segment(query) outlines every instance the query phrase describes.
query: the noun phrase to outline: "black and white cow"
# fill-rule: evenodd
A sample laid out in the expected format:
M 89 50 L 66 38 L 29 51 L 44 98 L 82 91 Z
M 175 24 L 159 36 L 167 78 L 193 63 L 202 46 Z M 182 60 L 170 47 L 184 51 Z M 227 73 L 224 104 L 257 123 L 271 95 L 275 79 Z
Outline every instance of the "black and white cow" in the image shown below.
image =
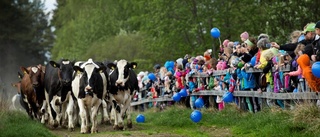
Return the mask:
M 130 104 L 132 99 L 132 96 L 134 92 L 139 92 L 138 82 L 136 73 L 132 70 L 137 66 L 137 62 L 131 62 L 131 63 L 125 60 L 120 60 L 115 64 L 110 62 L 107 66 L 112 70 L 109 75 L 110 77 L 110 86 L 109 91 L 110 95 L 110 99 L 113 103 L 111 112 L 111 116 L 114 116 L 114 124 L 113 128 L 116 129 L 124 129 L 124 123 L 123 119 L 125 114 L 127 115 L 127 124 L 128 128 L 132 128 L 131 112 L 131 108 Z
M 55 127 L 59 126 L 60 123 L 65 114 L 65 113 L 67 106 L 68 101 L 71 95 L 71 85 L 73 69 L 73 65 L 74 63 L 68 60 L 64 59 L 58 63 L 51 61 L 46 65 L 45 82 L 45 90 L 46 104 L 43 106 L 41 110 L 45 112 L 45 108 L 49 114 L 49 125 Z M 61 124 L 65 124 L 63 120 Z
M 78 66 L 74 66 L 74 69 L 75 73 L 74 78 L 72 82 L 72 88 L 73 93 L 77 99 L 78 104 L 80 112 L 81 122 L 81 133 L 86 133 L 90 131 L 88 127 L 90 121 L 92 122 L 91 133 L 95 133 L 98 132 L 97 125 L 97 115 L 99 107 L 102 103 L 103 102 L 107 92 L 107 78 L 104 72 L 106 68 L 103 65 L 101 66 L 98 65 L 90 59 L 88 61 L 83 63 L 80 67 Z M 107 114 L 106 109 L 104 109 L 105 111 L 104 115 L 105 114 Z

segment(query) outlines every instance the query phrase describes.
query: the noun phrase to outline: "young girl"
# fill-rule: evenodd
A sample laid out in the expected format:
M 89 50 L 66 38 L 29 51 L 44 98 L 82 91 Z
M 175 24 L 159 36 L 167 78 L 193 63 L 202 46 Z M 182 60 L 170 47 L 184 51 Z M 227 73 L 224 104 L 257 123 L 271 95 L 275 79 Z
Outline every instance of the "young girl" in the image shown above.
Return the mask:
M 284 73 L 284 75 L 289 75 L 291 77 L 297 76 L 298 80 L 297 89 L 298 92 L 305 92 L 306 88 L 305 90 L 305 81 L 303 75 L 302 77 L 302 72 L 301 67 L 297 64 L 297 60 L 299 56 L 303 54 L 302 52 L 304 49 L 305 45 L 301 43 L 299 44 L 298 44 L 294 52 L 296 56 L 294 60 L 293 62 L 292 60 L 292 67 L 296 70 L 288 73 Z
M 183 66 L 182 65 L 178 65 L 177 68 L 176 73 L 175 71 L 176 83 L 176 87 L 178 90 L 176 91 L 179 91 L 184 88 L 184 81 L 185 73 L 183 69 Z
M 165 75 L 164 82 L 165 90 L 164 95 L 170 95 L 171 93 L 170 87 L 171 81 L 170 76 L 171 78 L 172 74 L 169 70 L 168 73 L 167 71 Z

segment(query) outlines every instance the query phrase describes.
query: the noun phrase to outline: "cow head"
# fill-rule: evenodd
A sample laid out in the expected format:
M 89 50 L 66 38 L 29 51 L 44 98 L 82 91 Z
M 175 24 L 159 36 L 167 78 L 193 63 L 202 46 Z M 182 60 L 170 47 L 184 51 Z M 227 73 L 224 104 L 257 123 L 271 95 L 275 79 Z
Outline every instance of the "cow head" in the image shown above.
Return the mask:
M 24 67 L 20 67 L 21 71 L 25 74 L 29 74 L 26 76 L 29 76 L 32 84 L 34 88 L 35 87 L 38 87 L 40 84 L 42 80 L 41 79 L 42 73 L 43 75 L 42 66 L 40 65 L 36 66 L 34 66 L 26 68 Z
M 75 66 L 72 68 L 76 71 L 74 72 L 82 72 L 83 74 L 81 78 L 80 84 L 85 86 L 84 91 L 88 91 L 92 92 L 94 90 L 95 84 L 102 80 L 100 74 L 101 71 L 105 70 L 105 67 L 102 65 L 96 65 L 98 64 L 92 61 L 94 60 L 90 59 L 86 62 L 84 63 L 79 67 L 80 66 Z
M 117 79 L 115 84 L 117 85 L 115 86 L 124 86 L 126 82 L 129 78 L 129 72 L 130 70 L 135 68 L 137 65 L 137 63 L 135 62 L 130 62 L 132 63 L 125 61 L 127 60 L 122 60 L 118 61 L 116 65 L 113 63 L 109 63 L 108 66 L 109 68 L 114 70 L 118 75 Z
M 58 74 L 59 78 L 63 85 L 71 85 L 73 70 L 73 68 L 74 62 L 72 62 L 68 60 L 61 60 L 61 62 L 59 63 L 53 62 L 55 61 L 50 61 L 51 66 L 53 66 L 55 68 L 59 68 Z
M 17 88 L 18 93 L 21 94 L 21 82 L 17 82 L 15 83 L 11 83 L 12 86 Z

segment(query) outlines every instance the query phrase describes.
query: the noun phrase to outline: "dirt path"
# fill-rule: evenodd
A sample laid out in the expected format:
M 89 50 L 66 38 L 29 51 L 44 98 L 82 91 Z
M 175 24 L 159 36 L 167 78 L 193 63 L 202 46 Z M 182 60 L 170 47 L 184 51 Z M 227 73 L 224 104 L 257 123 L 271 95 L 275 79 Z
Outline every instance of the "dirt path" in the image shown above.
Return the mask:
M 71 132 L 64 128 L 53 129 L 51 130 L 53 134 L 59 137 L 84 137 L 88 136 L 93 137 L 128 137 L 126 136 L 135 137 L 146 137 L 144 136 L 153 137 L 182 137 L 182 135 L 174 134 L 169 131 L 166 133 L 161 133 L 158 131 L 151 131 L 145 130 L 137 125 L 135 126 L 131 129 L 127 129 L 124 131 L 114 131 L 111 125 L 101 125 L 101 123 L 98 127 L 99 133 L 93 134 L 82 134 L 80 133 L 80 129 L 79 127 L 74 130 L 76 131 Z M 210 126 L 212 127 L 200 127 L 200 131 L 202 132 L 206 132 L 212 137 L 219 137 L 223 136 L 225 137 L 232 136 L 231 131 L 227 128 L 219 128 L 215 126 Z

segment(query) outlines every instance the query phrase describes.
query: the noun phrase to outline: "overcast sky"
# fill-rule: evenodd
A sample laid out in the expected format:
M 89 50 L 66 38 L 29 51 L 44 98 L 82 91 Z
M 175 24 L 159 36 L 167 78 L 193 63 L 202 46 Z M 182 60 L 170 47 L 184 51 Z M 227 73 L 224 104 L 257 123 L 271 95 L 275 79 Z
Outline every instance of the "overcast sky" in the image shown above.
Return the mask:
M 45 11 L 46 13 L 51 11 L 56 8 L 55 4 L 56 6 L 56 0 L 43 0 L 41 1 L 45 2 Z
M 49 16 L 49 23 L 50 21 L 51 20 L 53 15 L 51 11 L 57 7 L 54 5 L 58 4 L 56 2 L 56 0 L 42 0 L 40 1 L 44 2 L 45 6 L 45 13 L 51 12 L 51 14 Z

